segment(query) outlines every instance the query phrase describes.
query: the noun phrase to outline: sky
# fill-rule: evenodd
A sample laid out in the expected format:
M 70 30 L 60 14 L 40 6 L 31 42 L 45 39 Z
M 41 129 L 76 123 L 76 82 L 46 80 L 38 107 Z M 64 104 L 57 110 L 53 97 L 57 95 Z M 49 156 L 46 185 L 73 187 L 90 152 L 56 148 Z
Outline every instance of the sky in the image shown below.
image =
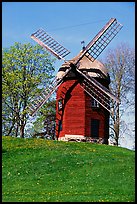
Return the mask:
M 99 59 L 105 57 L 107 50 L 111 48 L 115 48 L 119 44 L 123 42 L 129 44 L 130 48 L 135 48 L 135 2 L 2 2 L 2 47 L 7 48 L 11 46 L 16 42 L 25 43 L 30 43 L 36 46 L 36 42 L 30 38 L 31 34 L 38 30 L 39 28 L 43 29 L 56 40 L 71 52 L 66 58 L 68 60 L 74 57 L 79 53 L 82 48 L 81 41 L 85 41 L 86 46 L 102 28 L 111 18 L 115 18 L 124 26 L 103 52 L 98 58 Z M 55 66 L 57 71 L 63 62 L 56 59 Z
M 70 59 L 79 53 L 82 48 L 81 41 L 85 41 L 85 45 L 87 45 L 101 29 L 111 18 L 115 18 L 124 26 L 107 47 L 105 51 L 109 48 L 114 47 L 121 42 L 126 42 L 132 47 L 134 47 L 135 39 L 135 2 L 2 2 L 2 47 L 7 47 L 11 46 L 16 42 L 27 43 L 29 42 L 35 45 L 37 43 L 29 36 L 40 28 L 42 28 L 56 40 L 71 52 L 65 59 Z M 104 51 L 100 56 L 106 55 Z

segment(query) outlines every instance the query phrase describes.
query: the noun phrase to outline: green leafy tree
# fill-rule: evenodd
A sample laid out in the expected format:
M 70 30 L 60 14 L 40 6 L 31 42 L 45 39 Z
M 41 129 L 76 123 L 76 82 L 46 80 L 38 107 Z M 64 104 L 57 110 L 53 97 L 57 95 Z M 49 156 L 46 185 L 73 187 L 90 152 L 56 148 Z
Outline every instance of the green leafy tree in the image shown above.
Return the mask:
M 39 45 L 33 46 L 30 43 L 26 44 L 16 43 L 8 49 L 3 49 L 2 56 L 2 105 L 3 135 L 12 135 L 16 136 L 20 135 L 21 138 L 24 138 L 24 132 L 27 121 L 29 117 L 28 114 L 28 106 L 30 102 L 31 104 L 31 99 L 39 95 L 41 91 L 47 87 L 51 81 L 55 70 L 53 66 L 54 59 L 52 59 L 48 53 L 44 50 Z
M 135 102 L 135 97 L 134 99 L 135 93 L 135 53 L 134 49 L 129 47 L 126 43 L 122 43 L 114 49 L 109 49 L 107 56 L 104 62 L 103 62 L 107 68 L 109 72 L 111 81 L 110 85 L 110 89 L 113 94 L 117 96 L 117 97 L 120 101 L 120 103 L 116 108 L 113 103 L 112 105 L 110 106 L 115 107 L 111 115 L 110 122 L 110 129 L 113 137 L 117 145 L 119 144 L 119 140 L 123 135 L 125 131 L 127 135 L 128 129 L 128 125 L 131 125 L 126 123 L 125 122 L 123 117 L 124 113 L 129 114 L 134 113 L 135 107 L 134 108 Z M 129 113 L 126 113 L 127 109 L 129 109 Z

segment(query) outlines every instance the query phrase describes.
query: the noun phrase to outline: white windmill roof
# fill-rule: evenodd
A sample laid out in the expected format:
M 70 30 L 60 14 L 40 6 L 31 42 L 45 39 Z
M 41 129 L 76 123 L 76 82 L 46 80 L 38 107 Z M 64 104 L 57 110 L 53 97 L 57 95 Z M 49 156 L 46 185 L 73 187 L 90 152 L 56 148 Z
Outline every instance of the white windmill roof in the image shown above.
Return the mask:
M 104 65 L 100 61 L 96 60 L 95 59 L 93 63 L 91 60 L 91 57 L 86 57 L 86 55 L 79 61 L 78 68 L 79 69 L 86 71 L 87 73 L 88 74 L 93 77 L 98 77 L 103 78 L 108 77 L 108 71 Z M 57 77 L 61 78 L 67 68 L 69 68 L 69 66 L 70 62 L 75 63 L 77 60 L 82 51 L 77 55 L 77 56 L 68 61 L 63 64 L 62 65 L 57 74 Z

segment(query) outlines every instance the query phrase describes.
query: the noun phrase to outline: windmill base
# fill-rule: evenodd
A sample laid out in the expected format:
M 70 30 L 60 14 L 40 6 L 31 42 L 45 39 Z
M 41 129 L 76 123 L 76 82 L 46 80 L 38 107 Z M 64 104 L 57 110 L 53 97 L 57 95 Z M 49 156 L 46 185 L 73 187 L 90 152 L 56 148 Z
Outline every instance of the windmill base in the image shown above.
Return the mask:
M 84 142 L 98 143 L 103 144 L 108 144 L 108 139 L 104 138 L 96 138 L 88 137 L 81 135 L 73 135 L 65 134 L 65 136 L 63 137 L 58 138 L 59 141 L 69 141 Z

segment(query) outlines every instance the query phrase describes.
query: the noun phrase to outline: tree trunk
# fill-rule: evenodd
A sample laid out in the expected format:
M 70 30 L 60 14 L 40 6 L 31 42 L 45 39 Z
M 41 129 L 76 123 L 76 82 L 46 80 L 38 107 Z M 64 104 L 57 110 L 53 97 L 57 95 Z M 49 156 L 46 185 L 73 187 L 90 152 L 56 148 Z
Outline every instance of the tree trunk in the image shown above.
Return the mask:
M 25 125 L 23 123 L 20 128 L 20 137 L 23 138 L 24 138 L 24 133 Z
M 11 126 L 9 130 L 7 135 L 10 136 L 11 133 L 13 128 L 14 128 L 15 122 L 16 121 L 14 121 Z
M 15 135 L 16 138 L 18 135 L 18 131 L 19 127 L 17 122 L 16 130 Z
M 26 114 L 24 113 L 21 118 L 20 125 L 20 137 L 23 138 L 24 138 L 24 134 L 26 122 Z
M 116 119 L 114 124 L 115 136 L 116 145 L 118 146 L 119 138 L 119 131 L 120 123 L 119 110 L 119 105 L 117 106 L 116 115 Z
M 114 130 L 115 134 L 115 138 L 116 144 L 118 147 L 119 137 L 119 124 L 117 124 L 117 121 L 114 126 L 115 132 Z

